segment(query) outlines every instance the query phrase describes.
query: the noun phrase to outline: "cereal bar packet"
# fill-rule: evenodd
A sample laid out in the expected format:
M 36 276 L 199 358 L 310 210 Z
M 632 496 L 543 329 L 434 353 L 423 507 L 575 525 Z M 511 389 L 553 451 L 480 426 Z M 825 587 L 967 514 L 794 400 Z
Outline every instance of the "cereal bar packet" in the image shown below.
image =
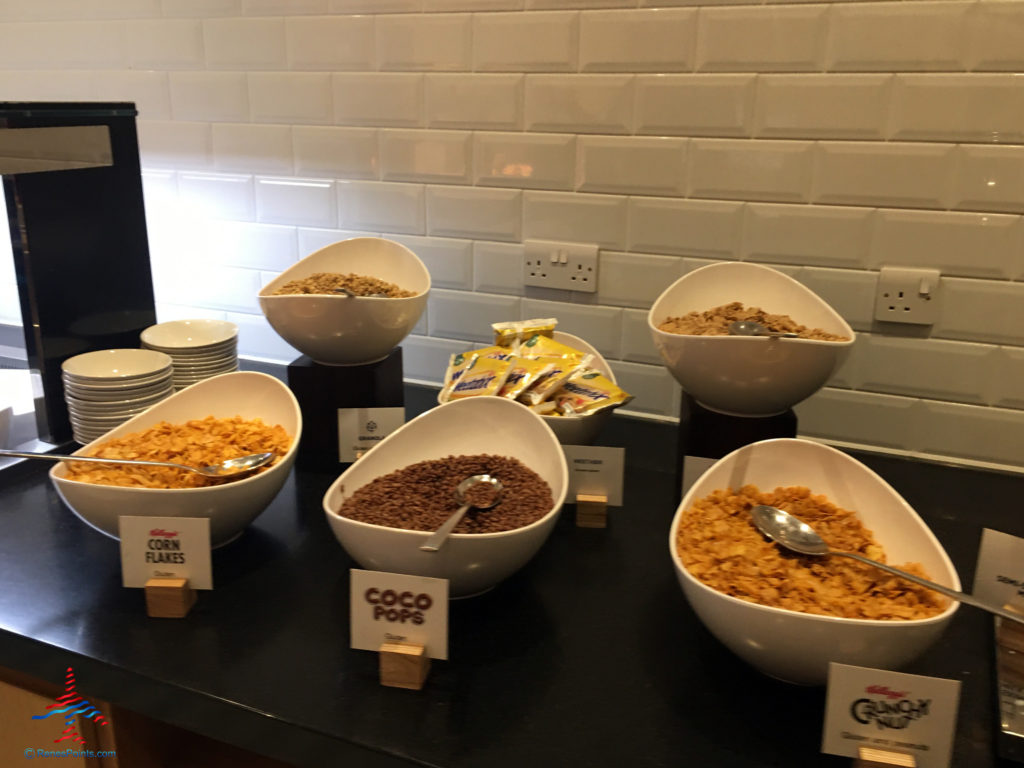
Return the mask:
M 520 356 L 535 357 L 562 358 L 578 361 L 583 357 L 584 353 L 572 347 L 540 334 L 534 334 L 522 343 L 519 350 Z
M 519 397 L 520 401 L 531 405 L 535 405 L 546 400 L 561 388 L 566 381 L 577 371 L 589 365 L 593 355 L 588 354 L 581 360 L 565 358 L 559 360 L 553 359 L 549 361 L 553 363 L 552 370 L 540 378 Z
M 551 337 L 558 322 L 556 318 L 544 318 L 519 321 L 512 321 L 493 323 L 492 328 L 495 334 L 495 344 L 507 346 L 517 341 L 522 341 L 538 334 Z
M 515 355 L 515 346 L 511 347 L 496 345 L 474 351 L 477 357 L 501 360 L 511 360 Z
M 476 359 L 477 353 L 473 351 L 462 353 L 457 353 L 450 356 L 450 360 L 445 372 L 444 381 L 439 398 L 443 402 L 447 402 L 450 397 L 452 387 L 463 374 L 473 363 Z
M 515 400 L 521 394 L 532 385 L 541 377 L 551 371 L 555 366 L 551 360 L 540 358 L 525 358 L 517 357 L 513 359 L 511 369 L 504 385 L 499 392 L 500 396 Z
M 470 366 L 455 383 L 451 389 L 449 400 L 455 400 L 471 396 L 486 395 L 497 395 L 504 383 L 512 366 L 512 361 L 485 357 L 476 357 Z
M 595 369 L 584 368 L 572 374 L 559 390 L 551 398 L 559 412 L 566 415 L 576 414 L 581 415 L 590 414 L 627 403 L 634 398 Z

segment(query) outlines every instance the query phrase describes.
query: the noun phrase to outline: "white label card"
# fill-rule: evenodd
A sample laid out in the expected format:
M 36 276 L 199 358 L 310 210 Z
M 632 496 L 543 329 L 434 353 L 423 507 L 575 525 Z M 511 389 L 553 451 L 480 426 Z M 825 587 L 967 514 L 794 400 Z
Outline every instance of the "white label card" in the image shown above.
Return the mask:
M 406 643 L 422 645 L 428 658 L 448 659 L 448 580 L 358 569 L 351 569 L 351 645 L 353 649 L 377 651 L 383 643 Z
M 999 606 L 1010 605 L 1020 610 L 1024 610 L 1024 539 L 987 528 L 983 530 L 972 592 L 973 596 Z
M 567 460 L 569 472 L 569 486 L 567 496 L 570 504 L 577 494 L 589 494 L 605 496 L 609 506 L 622 506 L 625 449 L 620 447 L 564 445 L 563 449 Z
M 352 463 L 377 444 L 404 424 L 405 420 L 405 407 L 378 407 L 376 408 L 354 408 L 338 409 L 339 463 Z
M 822 748 L 822 752 L 843 756 L 856 757 L 861 746 L 913 755 L 918 768 L 946 768 L 950 763 L 957 717 L 960 689 L 959 681 L 832 663 L 830 664 Z
M 130 588 L 143 588 L 150 578 L 187 578 L 192 589 L 213 589 L 210 538 L 210 520 L 205 518 L 123 516 L 119 518 L 119 530 L 123 585 Z

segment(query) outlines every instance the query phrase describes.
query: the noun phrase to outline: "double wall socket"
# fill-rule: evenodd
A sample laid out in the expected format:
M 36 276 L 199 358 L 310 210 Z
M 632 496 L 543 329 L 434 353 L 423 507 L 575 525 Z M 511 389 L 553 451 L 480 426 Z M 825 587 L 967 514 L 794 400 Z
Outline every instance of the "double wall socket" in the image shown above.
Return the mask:
M 880 321 L 910 324 L 932 325 L 938 321 L 940 306 L 939 296 L 940 270 L 925 268 L 881 267 L 877 288 L 874 318 Z
M 597 245 L 535 240 L 527 240 L 524 244 L 524 285 L 591 293 L 597 292 L 598 264 L 598 249 Z

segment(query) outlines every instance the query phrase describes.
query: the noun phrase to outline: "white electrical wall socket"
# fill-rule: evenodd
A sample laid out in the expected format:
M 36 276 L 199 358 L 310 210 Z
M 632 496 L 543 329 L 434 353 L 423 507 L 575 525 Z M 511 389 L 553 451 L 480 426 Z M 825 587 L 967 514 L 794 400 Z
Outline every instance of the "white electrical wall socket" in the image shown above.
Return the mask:
M 881 267 L 877 287 L 874 318 L 879 321 L 911 324 L 932 325 L 938 321 L 940 314 L 940 273 L 938 269 L 925 268 Z
M 596 244 L 586 244 L 533 240 L 527 240 L 524 244 L 524 285 L 591 293 L 597 292 L 598 276 L 598 248 Z

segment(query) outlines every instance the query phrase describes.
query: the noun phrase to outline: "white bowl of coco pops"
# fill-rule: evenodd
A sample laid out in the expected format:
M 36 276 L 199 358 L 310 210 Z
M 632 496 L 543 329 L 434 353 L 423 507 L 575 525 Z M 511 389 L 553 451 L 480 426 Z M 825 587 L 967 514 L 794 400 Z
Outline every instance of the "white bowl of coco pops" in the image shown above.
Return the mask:
M 272 462 L 248 477 L 212 479 L 174 468 L 68 461 L 53 465 L 49 475 L 63 501 L 84 522 L 105 534 L 117 538 L 120 515 L 167 517 L 205 517 L 210 519 L 211 546 L 218 547 L 238 537 L 265 510 L 283 486 L 295 459 L 303 423 L 298 403 L 288 387 L 269 375 L 253 372 L 234 372 L 203 380 L 167 398 L 73 453 L 77 455 L 122 459 L 172 462 L 189 466 L 206 466 L 257 453 L 273 453 Z
M 270 325 L 287 343 L 319 363 L 334 365 L 360 365 L 382 360 L 410 333 L 424 311 L 431 286 L 430 275 L 424 264 L 411 250 L 396 242 L 376 237 L 357 237 L 331 244 L 305 257 L 271 281 L 258 294 L 259 304 Z
M 943 547 L 910 505 L 876 473 L 842 451 L 808 440 L 789 438 L 760 441 L 740 448 L 715 463 L 687 492 L 672 521 L 668 544 L 677 577 L 690 606 L 710 632 L 739 657 L 771 677 L 800 684 L 817 685 L 827 682 L 829 662 L 896 670 L 914 660 L 936 642 L 956 613 L 959 603 L 911 582 L 846 557 L 798 555 L 765 538 L 753 525 L 750 510 L 759 503 L 785 510 L 813 528 L 832 549 L 856 553 L 909 571 L 954 590 L 960 590 L 959 578 Z
M 439 406 L 421 414 L 384 439 L 336 479 L 323 497 L 323 508 L 332 531 L 349 556 L 365 569 L 447 579 L 451 597 L 463 597 L 485 592 L 523 567 L 537 553 L 554 527 L 566 496 L 568 481 L 567 463 L 559 442 L 538 415 L 512 401 L 491 397 L 468 399 Z M 433 532 L 460 507 L 454 493 L 461 480 L 482 473 L 496 478 L 503 486 L 498 504 L 487 510 L 470 509 L 437 552 L 420 549 Z
M 592 443 L 615 409 L 631 401 L 633 397 L 617 385 L 614 372 L 600 353 L 582 338 L 556 329 L 557 317 L 493 323 L 494 345 L 450 355 L 438 401 L 444 403 L 482 396 L 498 397 L 519 403 L 538 414 L 563 445 L 583 445 Z
M 729 415 L 764 416 L 780 414 L 820 390 L 848 353 L 854 341 L 854 331 L 831 306 L 805 286 L 782 272 L 766 266 L 744 262 L 719 262 L 693 270 L 672 284 L 656 300 L 648 314 L 649 331 L 665 365 L 686 392 L 706 408 Z M 728 330 L 732 321 L 754 321 L 775 332 L 796 334 L 788 338 L 733 335 Z

